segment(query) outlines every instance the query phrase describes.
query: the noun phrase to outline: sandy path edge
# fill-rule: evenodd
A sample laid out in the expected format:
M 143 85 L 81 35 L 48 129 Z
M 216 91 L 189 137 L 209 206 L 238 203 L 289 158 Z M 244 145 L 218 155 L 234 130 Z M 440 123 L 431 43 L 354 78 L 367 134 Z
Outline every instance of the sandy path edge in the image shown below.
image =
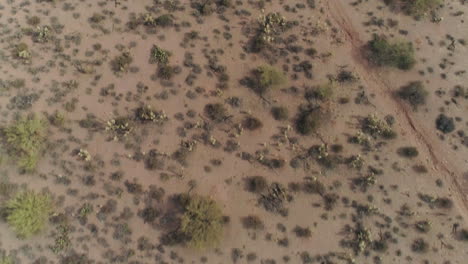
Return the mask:
M 426 150 L 436 171 L 442 174 L 451 184 L 455 201 L 460 209 L 460 213 L 463 217 L 464 221 L 468 223 L 468 197 L 464 193 L 463 188 L 458 179 L 458 175 L 463 175 L 463 169 L 451 163 L 443 161 L 436 153 L 440 153 L 441 146 L 439 141 L 431 140 L 430 132 L 427 131 L 413 118 L 408 110 L 408 106 L 396 98 L 392 94 L 393 89 L 390 83 L 383 77 L 378 72 L 363 56 L 361 50 L 365 43 L 360 37 L 358 32 L 353 25 L 352 21 L 347 14 L 342 2 L 337 0 L 326 1 L 326 7 L 331 18 L 339 27 L 343 31 L 347 41 L 351 45 L 352 57 L 356 63 L 356 68 L 362 81 L 366 84 L 367 89 L 371 90 L 375 93 L 383 94 L 384 103 L 391 106 L 398 115 L 404 117 L 401 121 L 404 130 L 415 137 L 419 146 Z

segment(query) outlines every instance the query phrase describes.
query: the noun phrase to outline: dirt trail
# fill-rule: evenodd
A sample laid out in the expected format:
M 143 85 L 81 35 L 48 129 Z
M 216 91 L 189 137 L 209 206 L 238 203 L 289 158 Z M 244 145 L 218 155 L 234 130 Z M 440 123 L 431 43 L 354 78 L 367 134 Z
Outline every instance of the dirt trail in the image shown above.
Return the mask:
M 453 193 L 462 211 L 465 221 L 468 221 L 468 197 L 464 193 L 462 185 L 460 183 L 457 175 L 463 175 L 463 171 L 454 164 L 448 164 L 442 161 L 436 153 L 441 153 L 441 147 L 439 142 L 432 140 L 430 134 L 412 118 L 407 106 L 399 100 L 395 99 L 392 94 L 393 90 L 391 86 L 369 63 L 362 55 L 361 50 L 365 43 L 360 37 L 359 33 L 354 27 L 352 21 L 346 13 L 345 3 L 341 1 L 326 1 L 326 6 L 331 17 L 343 31 L 347 42 L 351 44 L 352 57 L 356 62 L 356 68 L 362 81 L 365 83 L 367 88 L 373 90 L 374 93 L 383 95 L 386 104 L 392 107 L 398 116 L 401 116 L 400 121 L 403 128 L 417 139 L 419 145 L 426 149 L 430 157 L 430 161 L 434 166 L 435 170 L 444 175 L 451 182 Z

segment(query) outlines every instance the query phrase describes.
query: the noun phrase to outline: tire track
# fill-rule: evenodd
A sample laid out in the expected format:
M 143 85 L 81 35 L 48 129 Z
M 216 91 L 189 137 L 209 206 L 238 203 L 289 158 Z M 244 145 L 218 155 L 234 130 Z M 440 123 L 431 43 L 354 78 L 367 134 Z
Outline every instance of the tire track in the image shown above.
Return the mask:
M 442 172 L 450 181 L 454 191 L 453 195 L 458 199 L 461 204 L 465 221 L 468 221 L 468 198 L 464 193 L 463 188 L 457 178 L 457 174 L 461 175 L 463 174 L 454 171 L 449 168 L 457 168 L 451 164 L 447 165 L 436 155 L 436 151 L 439 152 L 436 148 L 436 143 L 432 142 L 426 131 L 417 124 L 411 116 L 406 105 L 399 100 L 395 99 L 392 93 L 393 91 L 391 85 L 387 83 L 369 63 L 363 56 L 361 50 L 365 43 L 360 37 L 358 32 L 353 26 L 352 20 L 348 16 L 340 0 L 333 0 L 331 1 L 326 1 L 326 7 L 330 16 L 344 33 L 347 41 L 351 44 L 352 48 L 351 52 L 353 58 L 357 63 L 357 69 L 369 89 L 374 89 L 378 94 L 383 92 L 378 88 L 384 88 L 384 97 L 390 97 L 388 101 L 397 113 L 403 116 L 411 130 L 412 134 L 416 137 L 420 144 L 426 149 L 430 156 L 430 160 L 437 171 Z

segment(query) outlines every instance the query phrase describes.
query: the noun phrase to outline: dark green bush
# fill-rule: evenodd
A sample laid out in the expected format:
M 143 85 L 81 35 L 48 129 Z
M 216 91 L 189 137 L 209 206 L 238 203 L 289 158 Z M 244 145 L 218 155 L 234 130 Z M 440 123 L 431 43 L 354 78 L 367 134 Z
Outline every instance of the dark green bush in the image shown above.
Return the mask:
M 333 83 L 330 82 L 328 83 L 316 86 L 311 88 L 306 91 L 305 98 L 308 100 L 316 99 L 317 100 L 325 101 L 331 98 L 333 94 Z
M 244 228 L 248 229 L 259 230 L 263 230 L 264 228 L 264 224 L 262 220 L 258 216 L 254 215 L 250 215 L 243 218 L 242 219 L 242 223 L 244 227 Z
M 216 122 L 221 122 L 225 120 L 227 116 L 227 111 L 225 107 L 221 104 L 220 103 L 217 103 L 213 104 L 209 104 L 205 105 L 204 111 L 207 117 L 212 120 Z
M 27 117 L 22 117 L 13 124 L 3 130 L 6 138 L 7 148 L 10 155 L 15 158 L 20 169 L 25 172 L 32 172 L 36 167 L 38 161 L 42 154 L 46 140 L 47 132 L 47 123 L 35 115 Z
M 420 238 L 419 238 L 415 240 L 414 241 L 411 246 L 412 251 L 418 253 L 426 253 L 429 249 L 429 245 L 424 239 Z
M 172 16 L 168 14 L 165 14 L 160 16 L 155 19 L 155 24 L 162 27 L 168 27 L 173 25 L 173 20 Z
M 403 99 L 408 101 L 413 107 L 416 110 L 418 106 L 423 105 L 426 103 L 426 99 L 428 95 L 428 93 L 424 86 L 422 82 L 418 81 L 413 81 L 415 82 L 410 82 L 408 85 L 401 87 L 398 93 L 399 97 Z
M 129 52 L 123 52 L 123 53 L 116 57 L 111 61 L 111 66 L 112 70 L 116 73 L 126 72 L 128 69 L 128 68 L 133 61 L 133 58 Z
M 443 0 L 385 0 L 383 1 L 393 9 L 397 11 L 400 10 L 404 12 L 405 14 L 417 17 L 420 17 L 435 9 L 443 3 Z
M 262 176 L 251 176 L 246 179 L 246 189 L 250 192 L 257 193 L 261 193 L 267 189 L 268 185 L 267 180 Z
M 412 68 L 416 62 L 414 56 L 414 52 L 413 45 L 409 42 L 400 42 L 390 43 L 387 38 L 378 35 L 374 35 L 373 39 L 369 41 L 367 45 L 368 53 L 368 59 L 374 64 L 378 66 L 387 66 L 394 67 L 398 68 L 402 70 L 408 70 Z
M 441 114 L 437 117 L 436 122 L 436 128 L 445 134 L 453 132 L 455 129 L 455 123 L 453 118 L 448 117 L 444 114 Z
M 321 124 L 323 120 L 323 114 L 321 110 L 317 108 L 313 108 L 315 109 L 310 109 L 300 112 L 298 117 L 296 121 L 296 129 L 300 134 L 305 135 L 309 135 L 316 131 Z
M 468 230 L 466 229 L 462 229 L 461 231 L 460 229 L 459 236 L 458 234 L 459 239 L 463 241 L 468 242 Z
M 305 228 L 298 226 L 296 226 L 293 230 L 297 237 L 304 238 L 310 238 L 312 234 L 312 233 L 309 227 L 305 227 Z
M 263 126 L 262 122 L 258 119 L 254 117 L 248 116 L 250 117 L 246 117 L 242 122 L 242 126 L 248 130 L 252 130 L 250 131 L 256 130 L 262 127 Z
M 415 147 L 402 147 L 398 149 L 397 152 L 400 156 L 407 158 L 413 158 L 417 156 L 418 156 L 419 152 L 418 151 Z
M 287 120 L 289 117 L 289 112 L 287 108 L 282 106 L 276 106 L 271 108 L 271 113 L 274 119 L 280 121 Z

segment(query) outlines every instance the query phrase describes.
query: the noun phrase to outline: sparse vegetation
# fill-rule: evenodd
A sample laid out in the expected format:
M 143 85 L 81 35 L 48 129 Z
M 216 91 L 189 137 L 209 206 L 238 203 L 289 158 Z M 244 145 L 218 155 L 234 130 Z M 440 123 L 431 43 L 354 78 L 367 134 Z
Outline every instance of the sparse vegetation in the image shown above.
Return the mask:
M 244 228 L 248 229 L 259 230 L 263 230 L 264 228 L 264 224 L 263 222 L 258 216 L 254 215 L 250 215 L 243 218 L 242 219 L 242 223 L 244 227 Z

